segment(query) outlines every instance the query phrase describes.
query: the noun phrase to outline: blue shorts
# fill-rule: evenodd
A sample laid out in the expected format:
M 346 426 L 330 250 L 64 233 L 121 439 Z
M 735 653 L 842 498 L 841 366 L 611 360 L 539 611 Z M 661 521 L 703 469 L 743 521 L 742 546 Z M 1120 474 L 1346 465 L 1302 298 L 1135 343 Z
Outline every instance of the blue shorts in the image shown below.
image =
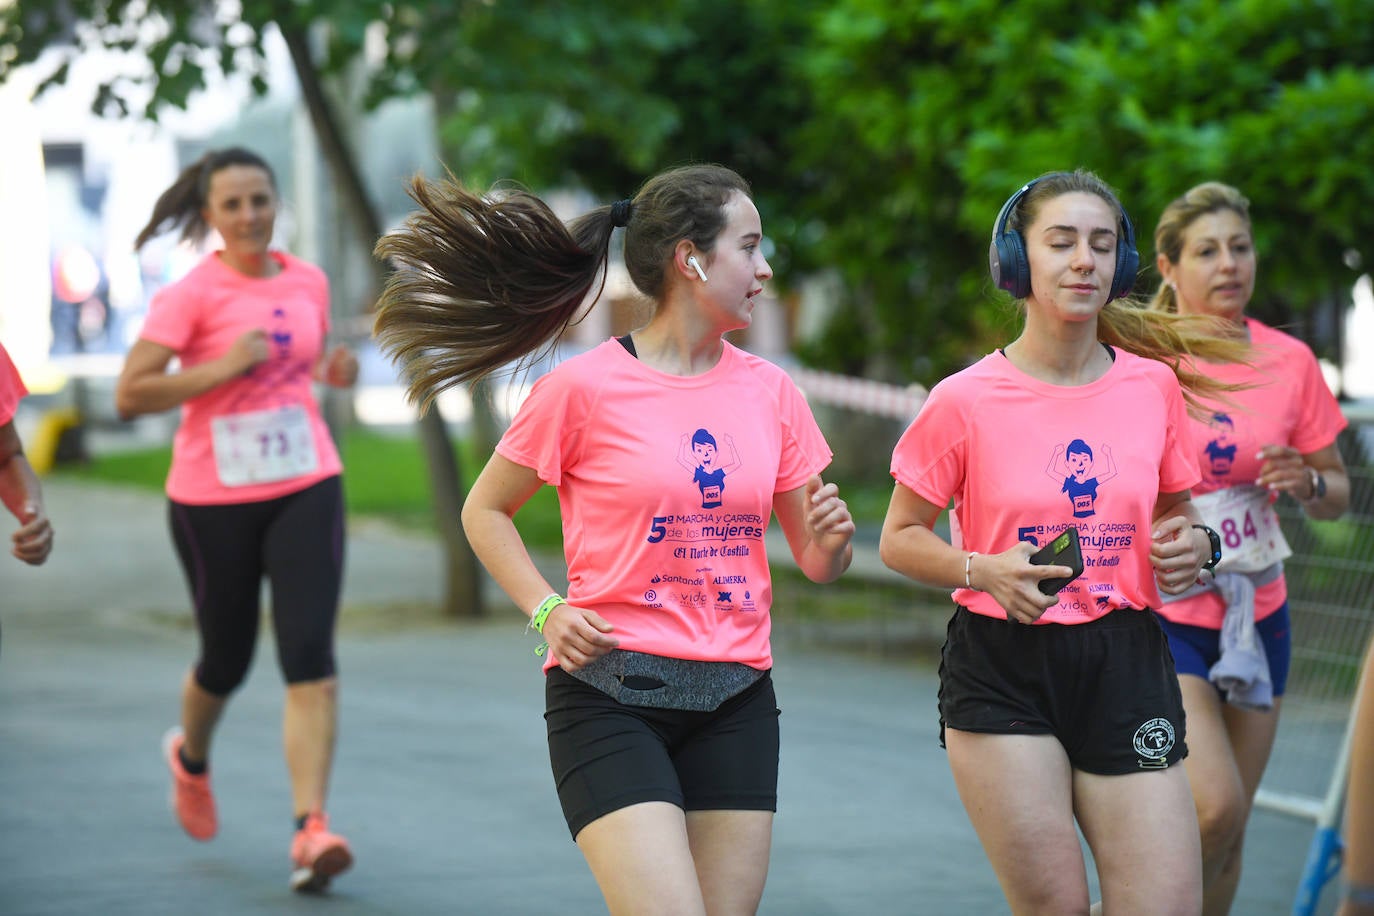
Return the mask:
M 1207 681 L 1211 667 L 1220 659 L 1220 630 L 1172 622 L 1156 614 L 1168 639 L 1178 673 L 1194 675 Z M 1282 696 L 1285 691 L 1291 660 L 1291 623 L 1288 605 L 1286 601 L 1279 609 L 1256 624 L 1256 630 L 1268 660 L 1270 678 L 1274 697 Z

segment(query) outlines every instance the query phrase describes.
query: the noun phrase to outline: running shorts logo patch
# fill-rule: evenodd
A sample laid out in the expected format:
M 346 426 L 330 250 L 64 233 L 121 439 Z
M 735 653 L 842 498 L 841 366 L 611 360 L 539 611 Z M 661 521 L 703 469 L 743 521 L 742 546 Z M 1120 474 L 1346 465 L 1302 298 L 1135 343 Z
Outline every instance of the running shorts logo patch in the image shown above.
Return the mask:
M 1154 718 L 1144 723 L 1136 730 L 1133 741 L 1134 749 L 1140 757 L 1139 766 L 1151 768 L 1168 766 L 1166 758 L 1175 745 L 1176 739 L 1175 729 L 1169 720 L 1164 718 Z

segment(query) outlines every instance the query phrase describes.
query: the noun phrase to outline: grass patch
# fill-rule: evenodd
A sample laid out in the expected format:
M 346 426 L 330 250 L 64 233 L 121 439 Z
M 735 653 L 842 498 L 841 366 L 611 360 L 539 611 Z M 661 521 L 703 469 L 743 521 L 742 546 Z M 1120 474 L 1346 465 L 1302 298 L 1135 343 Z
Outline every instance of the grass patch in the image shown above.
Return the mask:
M 437 528 L 424 452 L 419 439 L 412 435 L 385 435 L 359 426 L 348 431 L 341 439 L 340 450 L 344 466 L 344 488 L 347 511 L 352 515 L 378 518 L 414 530 L 433 531 Z M 155 492 L 162 492 L 171 458 L 170 446 L 97 455 L 83 465 L 62 465 L 53 471 L 53 476 L 130 486 Z M 562 538 L 556 491 L 551 487 L 541 487 L 516 516 L 516 526 L 531 549 L 561 551 Z M 841 483 L 842 493 L 860 526 L 879 526 L 890 499 L 891 485 L 849 487 Z M 477 454 L 469 441 L 456 438 L 453 443 L 459 458 L 465 490 L 469 488 L 488 458 Z
M 415 530 L 436 531 L 435 512 L 423 449 L 417 437 L 384 435 L 361 427 L 350 430 L 339 443 L 344 467 L 345 506 L 350 515 L 373 517 Z M 63 465 L 53 471 L 54 477 L 128 486 L 162 493 L 171 459 L 171 446 L 158 447 L 98 455 L 81 465 Z M 542 487 L 517 515 L 515 523 L 531 549 L 561 550 L 561 533 L 556 492 L 550 487 Z M 477 455 L 466 440 L 454 440 L 462 471 L 464 490 L 470 487 L 487 458 Z

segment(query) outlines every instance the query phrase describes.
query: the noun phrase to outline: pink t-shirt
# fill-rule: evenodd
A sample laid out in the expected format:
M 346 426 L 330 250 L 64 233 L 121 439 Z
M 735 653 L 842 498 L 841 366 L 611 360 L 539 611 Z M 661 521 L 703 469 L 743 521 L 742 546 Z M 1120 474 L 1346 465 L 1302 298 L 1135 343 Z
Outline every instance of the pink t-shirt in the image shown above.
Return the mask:
M 16 413 L 19 402 L 28 392 L 17 369 L 2 344 L 0 344 L 0 426 L 11 422 Z
M 1305 454 L 1330 446 L 1347 423 L 1334 396 L 1330 393 L 1313 352 L 1301 341 L 1250 318 L 1246 320 L 1253 350 L 1252 366 L 1228 363 L 1205 365 L 1204 372 L 1222 382 L 1255 386 L 1226 394 L 1226 399 L 1202 400 L 1213 409 L 1209 418 L 1189 420 L 1189 441 L 1199 458 L 1203 479 L 1194 491 L 1199 494 L 1255 483 L 1262 463 L 1257 454 L 1264 445 L 1290 446 Z M 1160 613 L 1173 622 L 1220 629 L 1226 604 L 1214 590 L 1161 606 Z M 1256 588 L 1255 619 L 1263 619 L 1278 610 L 1287 599 L 1286 582 L 1283 577 Z M 1223 549 L 1239 546 L 1246 532 L 1208 519 L 1223 537 Z
M 341 472 L 341 462 L 314 396 L 313 370 L 322 353 L 329 324 L 328 280 L 319 268 L 283 252 L 271 253 L 283 268 L 272 278 L 249 277 L 225 265 L 216 253 L 204 258 L 180 280 L 157 292 L 139 337 L 174 350 L 185 369 L 221 356 L 246 331 L 260 327 L 268 333 L 271 357 L 247 373 L 185 402 L 173 446 L 173 457 L 165 491 L 172 500 L 189 504 L 222 504 L 261 501 L 296 492 Z M 221 480 L 225 470 L 217 461 L 213 429 L 217 418 L 239 419 L 262 412 L 290 414 L 292 407 L 305 415 L 299 429 L 306 438 L 304 449 L 314 449 L 313 470 L 274 481 L 227 485 Z
M 782 369 L 726 343 L 719 364 L 700 376 L 667 375 L 643 364 L 613 339 L 562 363 L 537 381 L 496 450 L 500 455 L 533 471 L 558 490 L 569 579 L 568 602 L 594 610 L 613 624 L 621 648 L 683 659 L 739 662 L 762 670 L 771 667 L 770 628 L 771 585 L 765 540 L 775 494 L 798 488 L 829 463 L 831 453 L 801 393 Z
M 954 546 L 984 554 L 1002 553 L 1021 539 L 1043 546 L 1072 524 L 1079 529 L 1085 568 L 1083 575 L 1060 592 L 1060 601 L 1037 622 L 1071 624 L 1091 621 L 1117 608 L 1159 607 L 1160 599 L 1149 558 L 1153 513 L 1159 493 L 1185 491 L 1198 481 L 1197 463 L 1188 447 L 1186 406 L 1174 374 L 1165 364 L 1116 349 L 1114 363 L 1100 379 L 1082 386 L 1054 386 L 1021 373 L 998 351 L 937 384 L 894 450 L 891 471 L 897 481 L 936 506 L 947 506 L 952 497 L 951 529 Z M 987 593 L 959 587 L 952 598 L 975 613 L 1005 619 L 1006 613 Z

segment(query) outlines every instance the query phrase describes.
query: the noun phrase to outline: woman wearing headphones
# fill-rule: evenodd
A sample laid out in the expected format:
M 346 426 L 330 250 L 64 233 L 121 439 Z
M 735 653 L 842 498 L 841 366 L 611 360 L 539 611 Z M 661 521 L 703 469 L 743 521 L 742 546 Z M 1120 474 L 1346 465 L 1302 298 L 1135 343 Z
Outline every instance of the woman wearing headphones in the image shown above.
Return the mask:
M 1190 391 L 1216 392 L 1219 385 L 1176 368 L 1179 353 L 1235 359 L 1244 347 L 1191 326 L 1196 322 L 1129 307 L 1118 301 L 1132 289 L 1138 262 L 1131 223 L 1109 186 L 1082 170 L 1045 174 L 1013 194 L 995 221 L 990 260 L 994 281 L 1023 304 L 1025 327 L 1014 341 L 937 385 L 893 452 L 894 491 L 882 532 L 881 553 L 886 565 L 924 584 L 952 588 L 956 605 L 942 653 L 939 705 L 943 739 L 961 798 L 1014 913 L 1087 913 L 1091 900 L 1076 822 L 1093 852 L 1107 913 L 1196 914 L 1202 895 L 1199 846 L 1186 775 L 1177 764 L 1185 755 L 1183 708 L 1166 640 L 1153 614 L 1162 593 L 1182 592 L 1218 559 L 1215 542 L 1188 498 L 1199 472 L 1186 440 Z M 932 526 L 952 498 L 951 545 Z

